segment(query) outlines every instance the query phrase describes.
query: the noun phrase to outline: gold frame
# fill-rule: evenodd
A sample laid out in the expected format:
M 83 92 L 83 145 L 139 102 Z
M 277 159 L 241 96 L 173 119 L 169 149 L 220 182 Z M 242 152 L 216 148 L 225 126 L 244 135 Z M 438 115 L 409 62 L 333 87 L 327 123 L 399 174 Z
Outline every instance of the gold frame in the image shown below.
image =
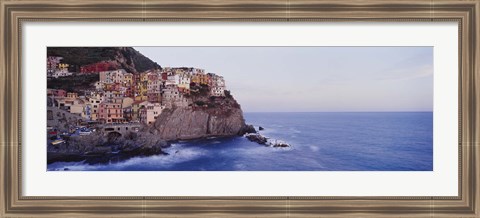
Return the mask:
M 169 217 L 173 216 L 202 217 L 220 216 L 233 217 L 253 216 L 260 217 L 312 217 L 321 216 L 344 217 L 348 216 L 389 217 L 405 216 L 410 217 L 479 217 L 480 194 L 479 159 L 480 132 L 477 128 L 480 123 L 479 66 L 480 50 L 479 29 L 480 0 L 344 0 L 340 1 L 328 0 L 287 0 L 283 1 L 267 0 L 204 0 L 200 2 L 193 0 L 144 0 L 140 1 L 120 0 L 88 0 L 66 1 L 44 0 L 0 0 L 0 101 L 2 105 L 0 112 L 0 161 L 2 169 L 0 171 L 0 217 L 69 217 L 73 216 L 104 217 L 116 216 L 129 217 Z M 447 197 L 422 196 L 418 197 L 299 197 L 292 196 L 274 197 L 131 197 L 32 197 L 22 196 L 21 185 L 21 107 L 21 31 L 22 23 L 27 21 L 89 21 L 125 22 L 178 21 L 224 21 L 327 22 L 360 21 L 390 22 L 394 21 L 409 22 L 423 22 L 456 21 L 459 25 L 459 146 L 459 196 Z

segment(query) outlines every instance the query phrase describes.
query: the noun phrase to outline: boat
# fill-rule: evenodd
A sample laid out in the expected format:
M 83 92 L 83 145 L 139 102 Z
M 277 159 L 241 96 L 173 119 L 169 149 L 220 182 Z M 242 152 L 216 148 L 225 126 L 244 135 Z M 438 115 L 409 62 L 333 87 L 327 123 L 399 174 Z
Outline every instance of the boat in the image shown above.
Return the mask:
M 92 132 L 89 130 L 81 130 L 80 132 L 79 130 L 79 135 L 90 135 Z
M 58 139 L 51 142 L 52 145 L 58 145 L 66 142 L 64 141 L 66 140 L 60 139 Z

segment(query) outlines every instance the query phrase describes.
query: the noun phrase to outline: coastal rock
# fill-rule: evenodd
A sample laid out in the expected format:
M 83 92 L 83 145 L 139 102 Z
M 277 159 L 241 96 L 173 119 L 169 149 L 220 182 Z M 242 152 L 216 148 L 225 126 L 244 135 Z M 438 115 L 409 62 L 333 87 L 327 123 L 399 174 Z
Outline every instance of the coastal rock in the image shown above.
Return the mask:
M 257 132 L 254 127 L 253 125 L 245 125 L 244 128 L 243 127 L 240 133 L 240 135 L 248 134 L 257 133 Z
M 266 145 L 266 144 L 268 141 L 269 140 L 265 137 L 259 134 L 247 134 L 245 137 L 249 140 L 253 142 L 255 142 L 259 144 Z
M 270 139 L 258 133 L 253 133 L 255 134 L 246 134 L 245 137 L 249 140 L 253 142 L 255 142 L 259 144 L 271 147 L 277 147 L 282 148 L 291 147 L 289 144 L 283 141 L 274 139 Z
M 291 146 L 287 143 L 279 140 L 272 140 L 274 141 L 269 141 L 267 144 L 272 147 L 279 147 L 286 148 L 284 147 L 289 147 Z
M 120 137 L 116 137 L 112 141 L 111 138 L 100 133 L 96 133 L 85 136 L 81 136 L 69 137 L 66 142 L 56 146 L 51 144 L 48 145 L 47 161 L 49 164 L 54 162 L 61 161 L 65 162 L 74 161 L 84 161 L 89 164 L 105 163 L 125 160 L 135 156 L 148 156 L 162 154 L 167 154 L 161 149 L 169 146 L 169 143 L 148 132 L 130 132 Z
M 260 126 L 259 127 L 259 131 L 265 130 L 264 129 L 264 128 Z
M 212 108 L 179 108 L 165 109 L 159 116 L 154 123 L 153 128 L 160 138 L 167 141 L 174 140 L 185 140 L 202 138 L 214 136 L 227 136 L 242 135 L 246 125 L 243 116 L 242 110 L 238 107 L 222 106 L 224 107 Z

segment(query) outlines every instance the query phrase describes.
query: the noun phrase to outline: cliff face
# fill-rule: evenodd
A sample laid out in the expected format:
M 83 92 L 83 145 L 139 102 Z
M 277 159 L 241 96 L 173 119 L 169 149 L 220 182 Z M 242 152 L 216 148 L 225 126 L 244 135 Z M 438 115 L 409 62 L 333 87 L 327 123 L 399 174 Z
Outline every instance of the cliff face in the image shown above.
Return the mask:
M 158 134 L 162 140 L 181 140 L 194 139 L 212 136 L 230 136 L 242 134 L 246 125 L 243 117 L 243 113 L 240 107 L 226 106 L 215 108 L 181 108 L 165 109 L 157 119 L 153 126 L 153 133 Z

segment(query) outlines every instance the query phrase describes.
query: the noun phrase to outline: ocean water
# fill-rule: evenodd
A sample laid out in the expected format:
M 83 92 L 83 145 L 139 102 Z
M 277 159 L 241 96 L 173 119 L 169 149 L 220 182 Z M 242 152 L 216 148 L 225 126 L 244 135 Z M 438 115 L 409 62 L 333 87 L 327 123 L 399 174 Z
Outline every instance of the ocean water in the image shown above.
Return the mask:
M 261 126 L 266 129 L 259 132 L 265 136 L 287 142 L 292 146 L 288 148 L 280 148 L 266 147 L 250 141 L 243 137 L 213 138 L 193 141 L 177 142 L 165 150 L 171 155 L 162 155 L 146 157 L 135 157 L 122 162 L 107 164 L 89 165 L 82 162 L 61 162 L 53 163 L 47 166 L 48 170 L 60 170 L 101 171 L 433 171 L 433 112 L 383 112 L 335 113 L 330 113 L 244 113 L 246 122 L 257 127 Z

